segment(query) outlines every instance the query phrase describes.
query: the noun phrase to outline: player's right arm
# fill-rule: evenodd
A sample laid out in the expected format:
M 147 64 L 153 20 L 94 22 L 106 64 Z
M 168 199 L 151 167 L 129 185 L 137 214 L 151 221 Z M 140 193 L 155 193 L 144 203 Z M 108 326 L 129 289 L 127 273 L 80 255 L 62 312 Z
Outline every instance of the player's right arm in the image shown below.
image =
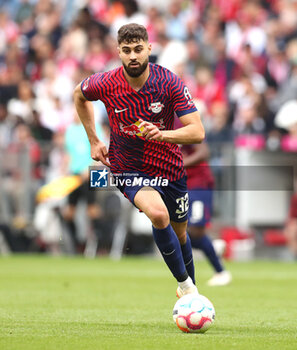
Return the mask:
M 94 110 L 92 102 L 86 99 L 81 90 L 81 83 L 76 86 L 74 93 L 74 101 L 77 112 L 80 119 L 84 127 L 88 137 L 90 143 L 91 149 L 91 158 L 97 161 L 101 161 L 105 166 L 111 166 L 107 159 L 108 157 L 108 152 L 105 145 L 98 137 L 96 133 L 95 123 L 94 118 Z

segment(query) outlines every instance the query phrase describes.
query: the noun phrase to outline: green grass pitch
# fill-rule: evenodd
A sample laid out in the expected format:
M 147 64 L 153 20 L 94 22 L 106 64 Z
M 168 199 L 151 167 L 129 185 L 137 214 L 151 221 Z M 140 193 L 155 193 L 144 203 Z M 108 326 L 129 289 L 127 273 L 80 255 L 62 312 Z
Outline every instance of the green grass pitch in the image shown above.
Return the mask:
M 176 300 L 175 294 L 176 284 L 163 262 L 157 259 L 141 258 L 125 258 L 120 261 L 114 261 L 104 258 L 89 260 L 80 257 L 66 258 L 53 258 L 46 256 L 12 256 L 0 258 L 0 350 L 51 350 L 99 349 L 104 350 L 121 349 L 179 350 L 186 349 L 247 350 L 297 349 L 297 266 L 293 263 L 267 262 L 259 261 L 248 263 L 228 263 L 227 267 L 233 272 L 234 282 L 228 287 L 207 287 L 206 282 L 211 275 L 211 269 L 206 262 L 196 262 L 196 272 L 200 293 L 206 295 L 214 304 L 216 311 L 216 323 L 206 334 L 183 334 L 172 321 L 172 309 Z

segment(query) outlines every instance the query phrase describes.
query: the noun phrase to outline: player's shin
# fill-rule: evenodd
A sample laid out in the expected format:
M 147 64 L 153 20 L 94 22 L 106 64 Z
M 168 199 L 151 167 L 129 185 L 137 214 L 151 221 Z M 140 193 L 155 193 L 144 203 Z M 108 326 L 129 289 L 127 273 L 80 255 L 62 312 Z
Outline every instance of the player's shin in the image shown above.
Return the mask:
M 153 226 L 153 236 L 157 246 L 160 251 L 162 255 L 164 260 L 175 278 L 178 282 L 182 282 L 188 279 L 188 274 L 185 266 L 179 241 L 170 223 L 166 228 L 162 229 L 158 229 Z
M 186 243 L 182 245 L 181 246 L 182 253 L 184 262 L 189 276 L 190 276 L 194 284 L 195 284 L 195 271 L 194 262 L 193 258 L 191 241 L 189 236 L 187 233 L 187 236 Z
M 195 238 L 191 237 L 192 247 L 198 249 L 202 250 L 206 256 L 216 272 L 222 272 L 224 269 L 221 262 L 214 249 L 211 239 L 207 236 L 206 235 L 198 238 Z
M 77 237 L 77 230 L 76 225 L 74 221 L 75 220 L 69 219 L 71 220 L 65 220 L 65 224 L 67 228 L 68 232 L 70 236 L 71 242 L 73 246 L 72 249 L 73 247 L 74 252 L 76 252 L 76 250 L 79 244 L 79 241 Z

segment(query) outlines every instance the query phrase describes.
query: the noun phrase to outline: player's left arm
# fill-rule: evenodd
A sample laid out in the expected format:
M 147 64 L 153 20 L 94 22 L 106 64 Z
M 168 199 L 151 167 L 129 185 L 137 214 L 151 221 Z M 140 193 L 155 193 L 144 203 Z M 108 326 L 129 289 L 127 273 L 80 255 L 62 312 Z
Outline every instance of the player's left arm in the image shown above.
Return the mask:
M 204 140 L 205 134 L 204 128 L 202 124 L 200 116 L 198 110 L 193 112 L 189 113 L 182 116 L 179 119 L 183 125 L 181 128 L 173 130 L 162 130 L 158 129 L 158 127 L 151 123 L 146 121 L 140 120 L 139 130 L 140 128 L 144 137 L 149 140 L 164 141 L 169 143 L 182 144 L 191 144 L 200 143 Z

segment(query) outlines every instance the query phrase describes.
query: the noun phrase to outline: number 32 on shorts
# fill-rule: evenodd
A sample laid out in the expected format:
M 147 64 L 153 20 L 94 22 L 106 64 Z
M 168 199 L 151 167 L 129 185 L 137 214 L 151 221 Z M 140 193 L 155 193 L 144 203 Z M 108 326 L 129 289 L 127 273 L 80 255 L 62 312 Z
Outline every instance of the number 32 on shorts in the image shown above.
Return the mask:
M 178 209 L 176 210 L 176 214 L 178 214 L 178 219 L 180 219 L 186 216 L 189 208 L 189 197 L 187 192 L 184 196 L 176 199 L 176 203 L 178 204 Z

